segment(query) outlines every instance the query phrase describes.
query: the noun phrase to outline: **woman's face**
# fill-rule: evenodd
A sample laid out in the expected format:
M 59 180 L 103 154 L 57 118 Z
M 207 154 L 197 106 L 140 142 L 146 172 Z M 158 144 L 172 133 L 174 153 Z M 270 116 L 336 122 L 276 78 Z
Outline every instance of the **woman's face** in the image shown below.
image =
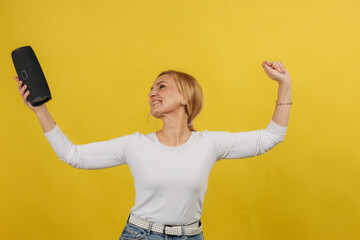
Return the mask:
M 150 111 L 151 115 L 157 118 L 169 113 L 178 111 L 182 109 L 181 101 L 184 100 L 179 91 L 173 78 L 170 74 L 166 74 L 157 78 L 154 83 L 150 90 L 149 97 Z M 153 104 L 156 100 L 158 103 Z

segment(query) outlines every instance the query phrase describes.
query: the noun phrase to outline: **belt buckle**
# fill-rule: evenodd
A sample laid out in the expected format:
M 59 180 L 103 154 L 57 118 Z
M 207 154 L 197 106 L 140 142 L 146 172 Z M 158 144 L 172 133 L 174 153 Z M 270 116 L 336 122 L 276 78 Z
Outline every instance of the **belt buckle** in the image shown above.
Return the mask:
M 165 232 L 165 228 L 168 227 L 176 228 L 180 230 L 180 234 L 178 231 L 178 234 L 175 236 L 181 236 L 182 231 L 181 233 L 182 229 L 181 231 L 181 226 L 168 225 L 164 225 L 164 228 L 163 233 L 166 234 Z M 174 234 L 169 234 L 172 235 Z
M 169 226 L 167 227 L 172 227 L 174 225 L 164 225 L 163 234 L 167 234 L 165 232 L 166 227 Z

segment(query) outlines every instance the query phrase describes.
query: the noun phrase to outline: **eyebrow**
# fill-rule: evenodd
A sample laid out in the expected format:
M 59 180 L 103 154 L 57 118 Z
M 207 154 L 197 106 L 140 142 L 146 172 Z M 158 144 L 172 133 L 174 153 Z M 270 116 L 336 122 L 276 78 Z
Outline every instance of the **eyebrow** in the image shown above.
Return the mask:
M 167 83 L 165 81 L 161 81 L 157 83 L 156 86 L 163 82 Z M 154 88 L 152 87 L 149 89 L 152 90 Z

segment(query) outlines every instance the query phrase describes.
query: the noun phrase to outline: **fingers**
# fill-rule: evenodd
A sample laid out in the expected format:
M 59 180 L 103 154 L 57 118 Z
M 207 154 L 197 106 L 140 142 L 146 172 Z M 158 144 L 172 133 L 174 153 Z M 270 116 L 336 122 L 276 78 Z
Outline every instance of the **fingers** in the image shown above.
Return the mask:
M 266 74 L 267 74 L 270 78 L 271 74 L 267 68 L 269 66 L 265 66 L 264 69 Z
M 278 65 L 281 70 L 281 73 L 285 73 L 284 70 L 284 69 L 281 64 L 281 62 L 277 62 Z
M 266 73 L 269 77 L 273 75 L 272 72 L 273 70 L 274 69 L 266 64 L 264 64 L 263 67 Z
M 19 81 L 18 88 L 19 92 L 21 92 L 21 88 L 24 87 L 22 85 L 22 81 Z
M 283 72 L 282 68 L 281 68 L 279 63 L 277 62 L 273 62 L 272 65 L 272 67 L 276 69 L 278 72 L 283 73 Z
M 282 74 L 283 76 L 283 72 L 282 69 L 281 69 L 279 64 L 275 62 L 271 63 L 271 66 L 268 66 L 264 61 L 263 64 L 262 64 L 266 74 L 272 79 L 275 80 L 281 77 Z
M 25 91 L 27 87 L 27 85 L 26 85 L 22 86 L 22 87 L 20 91 L 21 96 L 23 96 Z
M 28 101 L 28 95 L 30 94 L 29 89 L 24 95 L 24 97 L 23 98 L 25 103 L 29 102 Z
M 28 95 L 29 97 L 30 92 L 31 91 L 27 90 L 27 86 L 26 84 L 22 85 L 22 81 L 16 76 L 14 76 L 14 78 L 18 83 L 18 89 L 20 93 L 24 103 L 29 106 Z
M 281 66 L 284 73 L 286 74 L 287 71 L 286 70 L 282 62 L 279 62 L 280 66 Z
M 14 78 L 18 83 L 18 87 L 19 93 L 21 90 L 22 84 L 22 80 L 21 82 L 17 76 L 14 76 Z
M 27 86 L 25 83 L 22 87 L 22 81 L 19 81 L 19 83 L 18 88 L 21 95 L 24 100 L 25 104 L 27 100 L 27 97 L 29 94 L 30 93 L 28 89 L 27 91 Z
M 27 88 L 27 85 L 26 84 L 22 85 L 22 81 L 17 79 L 18 83 L 18 89 L 22 97 L 24 93 L 26 88 Z
M 19 79 L 17 76 L 12 77 L 18 82 L 18 89 L 20 93 L 21 91 L 22 86 L 23 88 L 22 84 L 22 81 L 20 80 Z
M 30 93 L 29 89 L 28 91 L 27 89 L 25 93 L 25 88 L 28 86 L 24 85 L 24 87 L 22 89 L 22 97 L 25 104 L 29 103 L 28 102 L 28 97 Z
M 286 70 L 285 67 L 284 67 L 282 62 L 275 62 L 271 63 L 268 61 L 264 61 L 262 65 L 265 66 L 263 65 L 267 65 L 273 69 L 277 70 L 279 73 L 286 74 Z
M 263 62 L 269 66 L 271 66 L 271 65 L 270 61 L 265 61 Z
M 274 69 L 275 71 L 275 67 L 274 63 L 270 63 L 269 61 L 264 61 L 262 65 L 266 72 L 270 72 L 269 73 L 273 71 Z M 277 71 L 279 71 L 278 69 Z

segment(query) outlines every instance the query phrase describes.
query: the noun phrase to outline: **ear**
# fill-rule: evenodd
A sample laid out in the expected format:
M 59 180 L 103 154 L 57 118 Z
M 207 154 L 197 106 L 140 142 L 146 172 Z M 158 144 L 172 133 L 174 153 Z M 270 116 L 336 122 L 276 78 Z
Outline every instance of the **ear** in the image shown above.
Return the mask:
M 180 104 L 182 105 L 186 105 L 186 101 L 184 97 L 182 95 L 181 98 Z

